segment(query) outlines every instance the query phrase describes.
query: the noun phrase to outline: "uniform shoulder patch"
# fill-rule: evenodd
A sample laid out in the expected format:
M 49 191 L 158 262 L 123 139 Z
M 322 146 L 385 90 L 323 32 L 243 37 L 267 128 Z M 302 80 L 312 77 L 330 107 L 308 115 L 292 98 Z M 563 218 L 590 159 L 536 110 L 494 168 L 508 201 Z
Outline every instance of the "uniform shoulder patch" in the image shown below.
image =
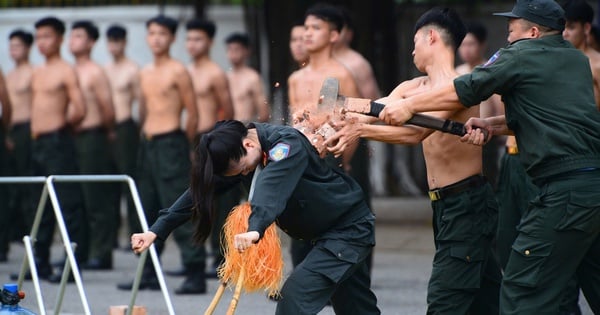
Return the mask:
M 273 148 L 269 150 L 269 159 L 276 162 L 284 159 L 287 158 L 290 152 L 290 145 L 285 143 L 277 143 Z
M 500 51 L 497 51 L 489 58 L 487 62 L 482 65 L 482 67 L 486 67 L 494 63 L 498 58 L 500 54 Z

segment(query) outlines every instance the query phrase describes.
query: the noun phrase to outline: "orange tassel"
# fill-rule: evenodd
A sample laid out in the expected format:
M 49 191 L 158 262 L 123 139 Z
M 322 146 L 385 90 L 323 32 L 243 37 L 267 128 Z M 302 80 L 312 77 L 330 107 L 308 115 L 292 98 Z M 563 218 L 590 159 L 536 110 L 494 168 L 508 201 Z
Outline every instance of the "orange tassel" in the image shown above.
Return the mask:
M 270 296 L 278 295 L 283 277 L 283 260 L 281 252 L 281 246 L 275 225 L 273 224 L 267 228 L 262 239 L 256 244 L 241 253 L 236 250 L 233 245 L 233 240 L 235 235 L 247 232 L 248 225 L 248 221 L 251 211 L 250 203 L 246 202 L 234 208 L 229 215 L 224 225 L 224 242 L 222 242 L 224 251 L 224 262 L 217 272 L 222 282 L 231 285 L 236 283 L 240 276 L 241 271 L 244 270 L 242 282 L 242 288 L 248 293 L 254 292 L 260 290 L 266 291 Z

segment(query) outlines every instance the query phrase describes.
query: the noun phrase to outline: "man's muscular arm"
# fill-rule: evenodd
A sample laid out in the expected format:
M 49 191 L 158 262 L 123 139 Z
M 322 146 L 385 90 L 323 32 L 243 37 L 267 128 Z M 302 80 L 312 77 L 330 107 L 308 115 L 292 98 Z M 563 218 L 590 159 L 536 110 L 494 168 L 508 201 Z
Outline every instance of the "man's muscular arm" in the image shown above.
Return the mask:
M 226 75 L 222 72 L 217 76 L 216 76 L 214 81 L 213 88 L 218 102 L 219 114 L 219 120 L 233 119 L 234 111 L 230 93 L 229 90 L 229 86 Z
M 453 83 L 448 83 L 447 85 L 403 99 L 397 99 L 389 102 L 380 114 L 379 118 L 388 124 L 393 125 L 402 125 L 416 113 L 434 111 L 453 111 L 465 108 L 460 102 Z
M 193 88 L 192 80 L 187 70 L 183 66 L 179 69 L 176 81 L 177 88 L 184 106 L 187 112 L 186 131 L 187 136 L 190 142 L 193 141 L 196 134 L 198 119 L 198 114 L 196 105 L 196 101 Z
M 5 130 L 8 130 L 11 122 L 12 110 L 12 104 L 11 104 L 4 76 L 0 69 L 0 102 L 2 105 L 2 124 Z
M 77 75 L 74 68 L 67 67 L 65 73 L 65 79 L 64 81 L 70 103 L 70 107 L 68 113 L 67 121 L 69 125 L 76 126 L 84 119 L 86 113 L 86 109 L 85 102 L 82 92 L 80 88 Z
M 252 85 L 252 92 L 253 100 L 258 116 L 257 118 L 259 122 L 267 122 L 270 117 L 270 108 L 264 92 L 263 84 L 259 76 L 257 74 L 256 81 Z
M 108 130 L 110 130 L 114 127 L 115 115 L 113 100 L 109 80 L 104 71 L 100 67 L 92 88 L 98 102 L 101 111 L 103 122 L 104 127 Z

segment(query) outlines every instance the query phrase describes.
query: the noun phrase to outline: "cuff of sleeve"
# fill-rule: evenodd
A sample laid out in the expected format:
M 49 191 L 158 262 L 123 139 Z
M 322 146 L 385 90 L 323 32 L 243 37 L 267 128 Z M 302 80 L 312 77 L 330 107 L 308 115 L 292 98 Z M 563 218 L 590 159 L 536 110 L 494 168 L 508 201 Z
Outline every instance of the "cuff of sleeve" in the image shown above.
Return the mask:
M 470 75 L 464 75 L 455 79 L 453 82 L 455 90 L 461 104 L 467 107 L 471 107 L 479 104 L 480 102 L 476 97 L 470 85 L 469 86 Z
M 264 229 L 256 225 L 252 224 L 250 224 L 247 230 L 247 232 L 255 231 L 259 233 L 259 237 L 258 241 L 259 241 L 263 238 L 264 234 Z
M 156 223 L 152 225 L 148 230 L 156 234 L 158 239 L 163 240 L 161 241 L 166 241 L 170 233 L 170 231 L 166 231 L 163 227 L 165 225 L 160 224 L 160 221 L 156 221 Z

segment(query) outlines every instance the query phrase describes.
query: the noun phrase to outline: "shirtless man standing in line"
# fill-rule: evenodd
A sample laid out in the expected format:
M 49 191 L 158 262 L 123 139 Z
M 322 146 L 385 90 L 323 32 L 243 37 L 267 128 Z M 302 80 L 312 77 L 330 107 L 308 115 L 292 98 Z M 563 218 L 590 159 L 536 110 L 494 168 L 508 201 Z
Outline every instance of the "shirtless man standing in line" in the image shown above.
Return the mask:
M 341 154 L 347 142 L 353 143 L 359 137 L 396 144 L 415 144 L 422 141 L 427 170 L 427 175 L 433 211 L 433 226 L 436 250 L 427 294 L 428 314 L 497 314 L 501 273 L 493 255 L 491 242 L 496 231 L 497 207 L 492 188 L 481 174 L 482 168 L 481 147 L 473 148 L 458 142 L 456 136 L 414 126 L 404 126 L 372 125 L 361 121 L 347 124 L 325 144 L 336 144 L 329 149 L 336 154 Z M 384 104 L 389 101 L 414 95 L 433 89 L 441 84 L 446 84 L 457 75 L 454 69 L 455 50 L 466 34 L 464 26 L 456 13 L 448 8 L 434 8 L 423 14 L 416 23 L 415 29 L 413 59 L 417 68 L 428 75 L 403 82 L 387 97 L 380 100 Z M 475 107 L 458 110 L 426 113 L 432 116 L 464 122 L 470 117 L 479 116 L 479 107 Z
M 339 80 L 339 93 L 346 96 L 360 96 L 357 86 L 351 73 L 345 66 L 334 58 L 332 54 L 332 46 L 338 39 L 343 23 L 343 18 L 337 9 L 328 5 L 317 5 L 308 9 L 305 16 L 304 44 L 309 56 L 309 62 L 306 66 L 291 74 L 288 80 L 289 111 L 292 119 L 295 123 L 302 118 L 304 113 L 315 113 L 319 102 L 321 85 L 327 77 L 333 77 Z M 350 171 L 350 160 L 354 151 L 348 151 L 343 158 L 343 166 L 346 171 Z
M 298 69 L 300 69 L 308 64 L 309 58 L 308 54 L 305 47 L 303 38 L 304 30 L 304 26 L 303 21 L 292 26 L 290 33 L 290 39 L 289 44 L 292 57 L 298 66 Z
M 141 111 L 143 124 L 139 153 L 137 182 L 143 207 L 149 226 L 157 219 L 160 209 L 168 208 L 189 185 L 189 171 L 191 167 L 190 154 L 190 144 L 196 135 L 198 123 L 198 116 L 192 81 L 187 69 L 182 63 L 171 58 L 169 50 L 174 41 L 178 22 L 170 17 L 160 15 L 147 21 L 147 42 L 154 56 L 154 61 L 143 68 L 140 73 L 140 83 L 144 106 Z M 180 249 L 182 260 L 188 272 L 187 277 L 181 287 L 176 290 L 175 294 L 200 294 L 206 292 L 206 283 L 204 270 L 205 264 L 201 249 L 192 245 L 192 226 L 189 222 L 174 231 L 175 239 Z M 156 274 L 150 259 L 147 259 L 139 289 L 160 290 Z M 181 129 L 181 114 L 185 108 L 187 115 L 184 133 Z M 124 290 L 131 290 L 133 282 L 119 283 L 118 288 Z M 158 253 L 162 252 L 164 239 L 157 243 Z
M 343 25 L 343 17 L 335 7 L 318 5 L 307 10 L 304 23 L 303 41 L 304 47 L 308 55 L 308 63 L 303 67 L 291 74 L 288 80 L 289 111 L 295 123 L 304 111 L 312 112 L 316 111 L 318 102 L 320 97 L 319 93 L 324 80 L 328 77 L 336 77 L 340 83 L 339 90 L 341 95 L 354 96 L 360 95 L 354 79 L 350 71 L 341 63 L 333 58 L 332 51 L 333 44 L 337 41 Z M 311 247 L 309 242 L 294 240 L 291 247 L 292 261 L 294 266 L 302 262 L 306 254 L 310 251 Z M 350 163 L 354 150 L 349 150 L 344 156 L 341 163 L 332 157 L 328 158 L 329 162 L 337 166 L 341 164 L 347 171 L 351 171 Z
M 80 89 L 76 71 L 72 66 L 62 59 L 60 50 L 65 30 L 64 22 L 54 17 L 45 17 L 36 22 L 36 43 L 40 52 L 45 58 L 45 63 L 35 68 L 32 77 L 32 101 L 31 116 L 32 154 L 33 174 L 39 176 L 60 175 L 75 175 L 79 173 L 75 143 L 70 131 L 78 128 L 85 116 L 86 110 L 84 98 Z M 58 183 L 56 187 L 66 225 L 71 242 L 75 242 L 79 245 L 75 253 L 78 263 L 83 263 L 87 252 L 79 248 L 85 246 L 83 224 L 84 212 L 80 185 L 76 183 Z M 51 204 L 47 202 L 34 246 L 36 266 L 40 277 L 48 279 L 52 282 L 60 282 L 61 274 L 53 274 L 49 262 L 51 245 L 54 233 L 55 219 Z M 34 213 L 28 218 L 32 223 Z
M 199 118 L 196 133 L 199 135 L 212 129 L 215 123 L 220 120 L 227 119 L 232 119 L 234 115 L 233 108 L 226 75 L 224 71 L 210 58 L 210 52 L 216 30 L 215 24 L 210 21 L 198 19 L 193 19 L 186 24 L 186 48 L 189 54 L 192 59 L 192 63 L 188 66 L 188 70 L 192 78 L 198 111 Z
M 0 68 L 0 99 L 2 111 L 2 121 L 0 127 L 0 176 L 6 176 L 5 172 L 8 171 L 5 169 L 6 163 L 7 150 L 6 131 L 9 129 L 11 121 L 11 105 L 7 88 L 3 73 Z M 3 219 L 0 223 L 0 262 L 7 262 L 10 240 L 11 224 L 9 220 Z M 9 191 L 7 185 L 2 185 L 6 187 L 0 187 L 0 197 L 2 201 L 0 205 L 0 216 L 3 218 L 11 218 L 11 210 L 9 206 Z
M 600 111 L 600 53 L 587 44 L 588 42 L 587 38 L 592 36 L 591 31 L 594 16 L 594 12 L 591 6 L 583 0 L 572 0 L 565 3 L 564 8 L 566 21 L 565 28 L 563 32 L 563 38 L 568 41 L 574 46 L 581 51 L 588 57 L 592 72 L 594 85 L 594 93 L 597 107 Z
M 135 62 L 126 57 L 125 52 L 127 34 L 126 29 L 118 25 L 111 25 L 106 32 L 108 50 L 114 60 L 105 65 L 104 69 L 108 77 L 111 86 L 115 116 L 115 138 L 112 143 L 113 149 L 113 159 L 120 174 L 125 174 L 135 178 L 136 174 L 136 164 L 139 141 L 139 128 L 133 119 L 133 104 L 137 99 L 139 108 L 143 106 L 138 103 L 141 101 L 139 83 L 139 67 Z M 141 227 L 129 189 L 124 184 L 122 191 L 127 201 L 127 222 L 130 233 L 141 233 Z
M 78 153 L 80 174 L 109 174 L 111 170 L 111 165 L 109 145 L 109 135 L 114 138 L 114 109 L 109 81 L 102 67 L 91 60 L 91 52 L 99 36 L 99 30 L 91 21 L 81 20 L 73 23 L 70 34 L 69 47 L 75 58 L 75 67 L 86 106 L 86 114 L 83 120 L 76 130 L 76 146 Z M 103 270 L 112 270 L 112 249 L 115 242 L 117 225 L 114 219 L 118 210 L 116 200 L 117 198 L 113 183 L 83 183 L 82 187 L 85 207 L 88 245 L 88 261 L 83 267 L 88 269 Z
M 211 21 L 199 19 L 194 19 L 187 22 L 186 45 L 188 53 L 192 59 L 192 63 L 188 67 L 194 86 L 199 117 L 195 146 L 203 133 L 211 130 L 217 121 L 225 119 L 233 119 L 234 111 L 226 73 L 209 57 L 216 31 L 216 25 Z M 208 269 L 207 275 L 212 278 L 216 278 L 216 268 L 221 264 L 223 257 L 221 245 L 220 228 L 223 224 L 226 217 L 230 210 L 239 203 L 241 196 L 239 185 L 235 185 L 232 189 L 216 195 L 215 205 L 218 214 L 210 240 L 214 259 L 213 266 Z M 184 263 L 184 273 L 187 268 Z M 205 250 L 203 246 L 198 248 Z
M 11 176 L 31 176 L 31 128 L 30 123 L 32 94 L 31 83 L 33 68 L 29 60 L 30 49 L 33 43 L 33 34 L 22 30 L 14 30 L 9 36 L 10 57 L 15 63 L 15 68 L 8 73 L 6 84 L 12 107 L 12 116 L 10 129 L 7 139 L 8 156 L 7 167 Z M 31 210 L 31 187 L 27 185 L 15 185 L 9 189 L 11 194 L 11 230 L 11 237 L 16 236 L 20 239 L 29 232 L 31 223 L 24 220 Z
M 234 119 L 246 123 L 255 121 L 260 122 L 268 122 L 270 118 L 270 108 L 264 92 L 263 82 L 259 73 L 247 65 L 246 63 L 250 53 L 249 40 L 247 34 L 233 33 L 228 36 L 225 41 L 226 45 L 227 57 L 232 68 L 227 72 L 227 76 L 234 107 Z

